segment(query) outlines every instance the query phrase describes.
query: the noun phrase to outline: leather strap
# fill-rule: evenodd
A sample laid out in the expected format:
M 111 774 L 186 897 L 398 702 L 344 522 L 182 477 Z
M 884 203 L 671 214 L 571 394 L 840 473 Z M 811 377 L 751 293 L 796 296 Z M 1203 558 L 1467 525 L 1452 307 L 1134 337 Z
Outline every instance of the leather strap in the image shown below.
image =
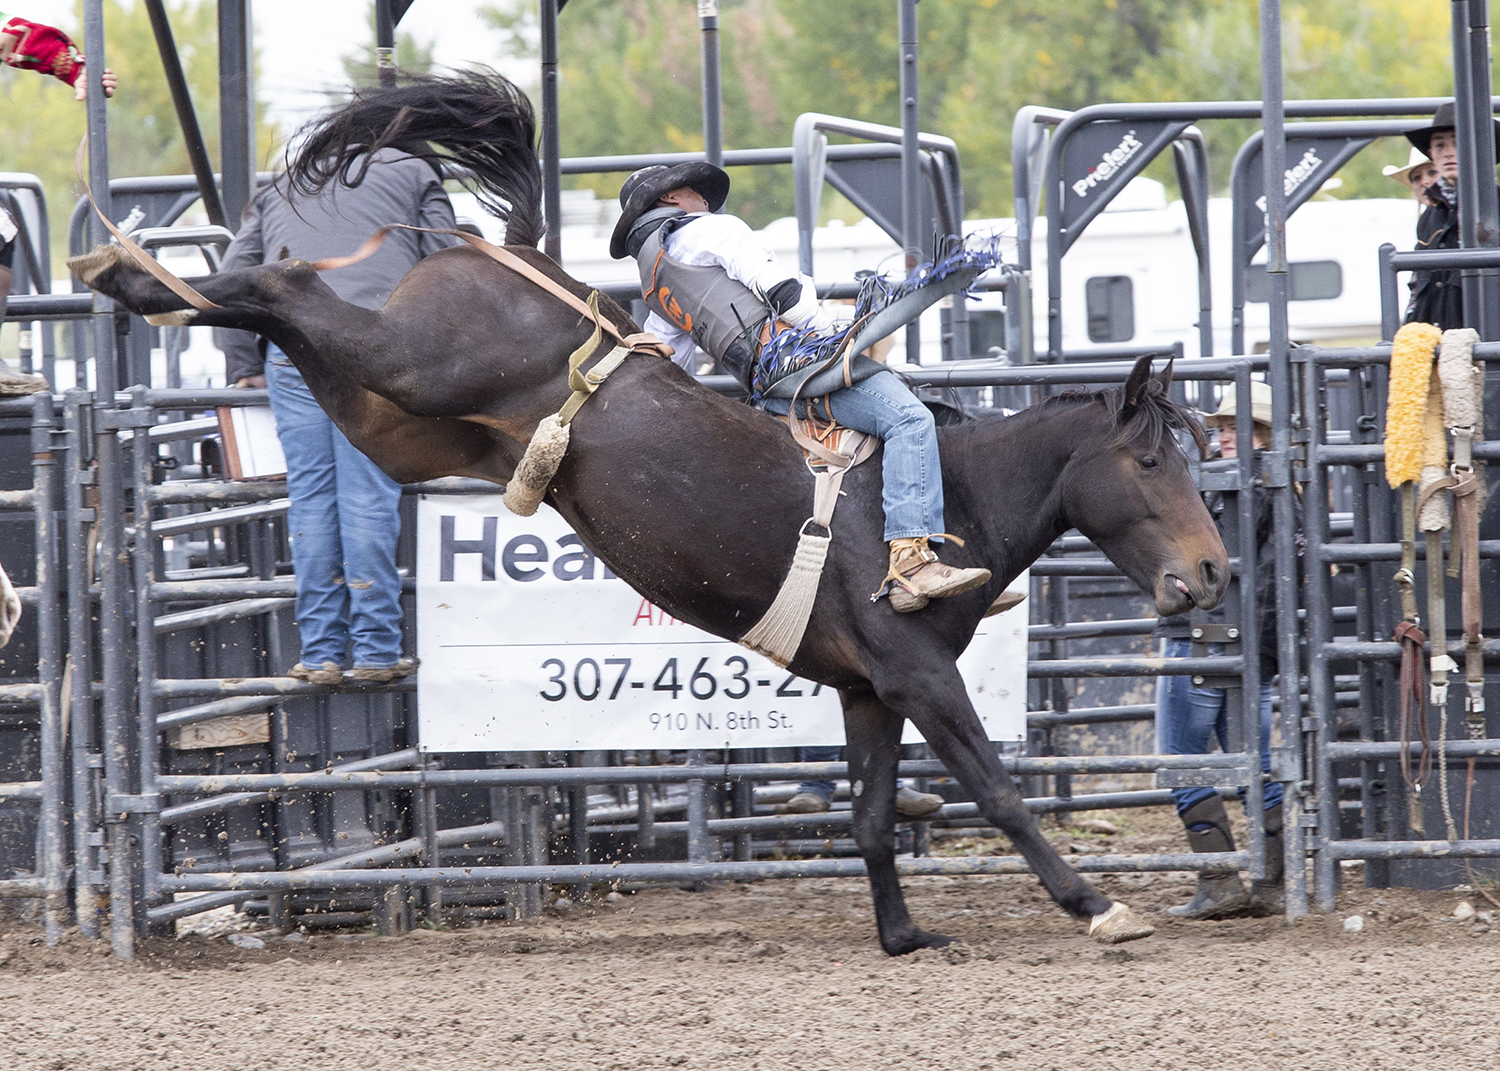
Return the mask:
M 1432 761 L 1430 733 L 1427 722 L 1427 696 L 1421 680 L 1422 653 L 1427 638 L 1418 625 L 1411 621 L 1403 621 L 1395 628 L 1395 639 L 1401 644 L 1402 652 L 1400 675 L 1400 767 L 1404 784 L 1418 793 L 1430 774 Z M 1414 719 L 1423 749 L 1415 778 L 1411 773 L 1409 746 L 1411 724 Z
M 560 425 L 567 426 L 584 403 L 619 366 L 632 351 L 622 346 L 615 346 L 586 373 L 581 372 L 581 365 L 596 351 L 602 340 L 605 322 L 598 310 L 598 290 L 591 292 L 586 308 L 595 322 L 595 330 L 589 339 L 569 356 L 569 386 L 574 392 L 559 410 L 558 418 Z
M 84 175 L 83 166 L 87 141 L 86 135 L 80 142 L 75 158 L 75 173 L 92 207 L 107 230 L 127 253 L 143 268 L 193 308 L 201 311 L 222 308 L 201 295 L 196 289 L 165 268 L 153 257 L 127 236 L 102 212 Z

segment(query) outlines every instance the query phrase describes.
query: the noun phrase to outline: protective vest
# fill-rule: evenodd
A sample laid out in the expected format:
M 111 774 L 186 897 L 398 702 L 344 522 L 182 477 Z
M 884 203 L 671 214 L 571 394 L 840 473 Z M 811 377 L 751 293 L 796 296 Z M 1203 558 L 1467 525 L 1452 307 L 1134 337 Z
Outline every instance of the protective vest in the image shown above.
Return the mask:
M 761 331 L 770 314 L 765 304 L 745 285 L 729 277 L 722 267 L 689 265 L 666 254 L 663 239 L 686 220 L 668 220 L 644 242 L 637 257 L 644 300 L 650 310 L 690 334 L 699 348 L 713 357 L 749 391 Z

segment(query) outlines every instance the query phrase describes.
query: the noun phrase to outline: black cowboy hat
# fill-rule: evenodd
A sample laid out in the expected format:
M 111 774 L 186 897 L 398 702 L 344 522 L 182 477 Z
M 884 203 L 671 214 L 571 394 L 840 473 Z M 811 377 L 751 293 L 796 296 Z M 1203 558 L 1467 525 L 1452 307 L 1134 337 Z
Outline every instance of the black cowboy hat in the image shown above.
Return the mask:
M 1430 145 L 1433 134 L 1439 131 L 1456 129 L 1454 102 L 1446 102 L 1438 106 L 1430 125 L 1408 131 L 1404 134 L 1410 142 L 1426 156 L 1431 157 Z M 1500 162 L 1500 120 L 1495 120 L 1496 132 L 1496 160 Z
M 651 209 L 662 196 L 678 188 L 689 187 L 705 197 L 711 212 L 717 212 L 724 204 L 730 188 L 730 179 L 723 169 L 703 161 L 691 161 L 673 166 L 653 165 L 634 172 L 623 182 L 619 196 L 622 212 L 611 237 L 610 255 L 619 260 L 627 255 L 626 243 L 631 229 L 642 214 Z

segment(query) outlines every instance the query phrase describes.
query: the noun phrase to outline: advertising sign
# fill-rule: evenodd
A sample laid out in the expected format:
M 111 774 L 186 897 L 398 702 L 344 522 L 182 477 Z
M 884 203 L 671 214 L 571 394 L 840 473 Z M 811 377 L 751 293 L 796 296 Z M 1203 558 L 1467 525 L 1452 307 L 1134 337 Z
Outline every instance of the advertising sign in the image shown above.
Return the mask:
M 1061 216 L 1062 248 L 1065 252 L 1095 216 L 1168 145 L 1190 125 L 1187 121 L 1146 120 L 1098 120 L 1087 124 L 1074 131 L 1067 141 L 1062 154 Z
M 1313 137 L 1293 136 L 1286 139 L 1286 166 L 1283 184 L 1288 216 L 1315 194 L 1343 165 L 1372 141 L 1371 137 Z M 1245 185 L 1244 201 L 1235 207 L 1242 215 L 1241 233 L 1245 242 L 1239 253 L 1241 267 L 1248 266 L 1265 241 L 1267 227 L 1266 222 L 1265 171 L 1262 154 L 1263 146 L 1257 143 L 1242 163 Z
M 635 592 L 592 555 L 556 512 L 544 505 L 529 519 L 509 514 L 497 496 L 422 496 L 418 511 L 419 740 L 428 752 L 533 750 L 731 748 L 842 744 L 845 736 L 836 692 L 795 676 L 764 657 L 677 620 Z M 959 664 L 992 741 L 1025 737 L 1026 604 L 985 621 Z M 1025 574 L 1013 587 L 1026 591 Z M 921 740 L 908 725 L 908 741 Z

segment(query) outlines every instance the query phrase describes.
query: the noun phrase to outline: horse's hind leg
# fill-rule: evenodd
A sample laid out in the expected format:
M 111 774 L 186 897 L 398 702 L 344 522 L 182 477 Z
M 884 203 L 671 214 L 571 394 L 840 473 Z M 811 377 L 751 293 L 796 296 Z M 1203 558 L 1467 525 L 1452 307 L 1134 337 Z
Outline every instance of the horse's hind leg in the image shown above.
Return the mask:
M 902 955 L 924 947 L 942 947 L 952 942 L 950 937 L 921 930 L 910 919 L 894 864 L 895 796 L 903 719 L 879 700 L 868 686 L 840 691 L 844 712 L 854 820 L 853 833 L 867 867 L 881 946 L 890 955 Z
M 310 299 L 316 307 L 318 294 L 332 299 L 332 306 L 342 305 L 332 290 L 320 281 L 310 262 L 294 259 L 191 279 L 190 284 L 202 296 L 219 307 L 200 311 L 189 308 L 189 304 L 135 262 L 119 245 L 106 245 L 68 259 L 68 266 L 83 283 L 113 298 L 130 310 L 157 324 L 195 324 L 256 329 L 288 313 L 288 298 Z
M 914 722 L 936 754 L 972 795 L 983 817 L 1010 838 L 1053 899 L 1074 917 L 1091 921 L 1091 935 L 1109 944 L 1151 935 L 1153 928 L 1131 915 L 1128 909 L 1109 900 L 1073 871 L 1044 837 L 1012 778 L 1006 771 L 971 704 L 956 666 L 941 670 L 897 666 L 879 689 L 881 698 Z

